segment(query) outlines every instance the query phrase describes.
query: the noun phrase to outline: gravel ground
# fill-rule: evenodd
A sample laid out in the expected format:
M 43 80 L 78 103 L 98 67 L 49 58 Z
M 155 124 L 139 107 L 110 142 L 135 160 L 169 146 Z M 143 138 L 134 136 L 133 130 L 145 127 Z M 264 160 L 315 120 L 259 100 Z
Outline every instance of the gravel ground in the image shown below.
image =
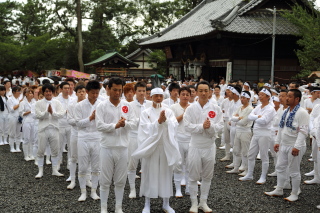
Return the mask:
M 8 145 L 0 146 L 1 173 L 0 178 L 0 212 L 66 212 L 100 212 L 100 201 L 95 201 L 88 197 L 86 202 L 79 203 L 77 200 L 80 195 L 80 190 L 78 186 L 73 190 L 66 190 L 67 184 L 66 177 L 56 177 L 51 175 L 51 165 L 46 165 L 44 169 L 44 177 L 38 181 L 34 177 L 38 171 L 33 162 L 24 162 L 22 153 L 10 153 Z M 214 212 L 317 212 L 316 205 L 320 204 L 319 185 L 301 185 L 302 192 L 297 202 L 293 203 L 287 202 L 283 198 L 269 197 L 263 194 L 264 191 L 271 191 L 276 183 L 276 178 L 272 177 L 268 177 L 266 185 L 256 185 L 255 183 L 259 178 L 261 167 L 261 162 L 257 161 L 254 177 L 254 181 L 246 182 L 238 181 L 239 175 L 225 174 L 225 166 L 229 163 L 217 161 L 208 201 L 208 205 L 212 208 Z M 144 204 L 144 198 L 128 199 L 130 185 L 126 184 L 123 205 L 123 211 L 127 213 L 137 213 L 142 211 Z M 187 213 L 191 204 L 188 196 L 181 198 L 170 198 L 171 207 L 178 213 Z M 303 174 L 312 170 L 314 164 L 307 161 L 311 151 L 309 146 L 307 152 L 304 157 L 301 168 Z M 162 199 L 151 199 L 151 212 L 161 212 Z M 111 188 L 109 199 L 108 208 L 109 212 L 114 212 L 114 208 L 115 202 L 113 188 Z M 224 151 L 217 150 L 217 159 L 223 158 Z M 60 171 L 67 176 L 69 173 L 65 166 L 66 162 Z M 269 171 L 274 171 L 273 163 L 271 158 Z M 138 178 L 136 186 L 139 187 L 140 181 Z M 285 196 L 289 195 L 291 191 L 287 190 Z M 302 180 L 310 179 L 303 175 Z M 89 195 L 91 189 L 87 188 Z M 66 159 L 66 153 L 63 158 Z

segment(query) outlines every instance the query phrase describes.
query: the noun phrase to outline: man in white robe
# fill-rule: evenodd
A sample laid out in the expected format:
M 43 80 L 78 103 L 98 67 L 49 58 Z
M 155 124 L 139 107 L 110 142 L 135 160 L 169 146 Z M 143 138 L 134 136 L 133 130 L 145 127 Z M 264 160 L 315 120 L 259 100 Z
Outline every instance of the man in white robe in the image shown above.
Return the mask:
M 173 111 L 160 103 L 163 101 L 163 90 L 160 88 L 156 88 L 151 91 L 153 106 L 145 110 L 141 113 L 140 122 L 138 130 L 138 138 L 139 146 L 132 156 L 137 159 L 142 159 L 142 164 L 141 166 L 142 170 L 141 181 L 140 196 L 145 196 L 145 205 L 142 213 L 150 213 L 150 198 L 156 198 L 160 197 L 164 199 L 162 209 L 168 213 L 172 213 L 176 212 L 169 206 L 169 198 L 173 195 L 172 176 L 174 166 L 181 161 L 181 158 L 178 145 L 175 139 L 175 130 L 179 126 Z
M 198 101 L 188 107 L 184 115 L 185 130 L 191 133 L 191 138 L 188 155 L 189 181 L 190 196 L 192 204 L 190 212 L 198 212 L 198 208 L 203 210 L 205 212 L 213 212 L 207 205 L 207 200 L 213 176 L 214 169 L 216 148 L 215 141 L 216 135 L 224 128 L 223 115 L 220 107 L 214 104 L 210 103 L 208 99 L 210 95 L 210 87 L 209 83 L 205 81 L 202 81 L 197 84 L 196 90 L 199 98 Z M 201 194 L 199 206 L 198 205 L 197 195 L 198 187 L 197 182 L 202 178 L 201 187 Z
M 290 196 L 284 199 L 293 202 L 297 200 L 299 195 L 301 178 L 300 167 L 301 161 L 304 154 L 306 150 L 306 137 L 308 136 L 309 120 L 309 116 L 307 111 L 301 107 L 299 103 L 301 99 L 301 92 L 296 89 L 291 89 L 288 93 L 287 99 L 288 109 L 285 110 L 280 121 L 278 134 L 275 142 L 274 149 L 278 154 L 278 159 L 276 167 L 277 175 L 277 186 L 275 190 L 270 192 L 265 192 L 266 195 L 273 196 L 283 196 L 283 191 L 285 182 L 287 179 L 287 169 L 289 170 L 289 174 L 291 178 L 292 184 L 292 191 Z

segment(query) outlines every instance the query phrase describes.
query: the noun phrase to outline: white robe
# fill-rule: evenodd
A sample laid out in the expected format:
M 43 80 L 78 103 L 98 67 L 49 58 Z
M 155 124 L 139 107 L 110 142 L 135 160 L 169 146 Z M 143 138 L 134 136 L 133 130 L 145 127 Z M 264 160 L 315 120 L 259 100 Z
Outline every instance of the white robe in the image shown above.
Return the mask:
M 178 144 L 175 139 L 175 131 L 178 126 L 178 123 L 174 114 L 169 108 L 163 106 L 158 109 L 151 107 L 143 111 L 140 118 L 140 124 L 138 130 L 138 135 L 139 147 L 131 156 L 137 159 L 142 159 L 142 172 L 141 181 L 140 196 L 145 196 L 151 198 L 158 198 L 156 197 L 168 198 L 173 195 L 172 178 L 173 167 L 182 160 L 181 159 Z M 167 119 L 165 123 L 159 124 L 158 121 L 159 115 L 162 110 L 165 110 L 165 114 Z

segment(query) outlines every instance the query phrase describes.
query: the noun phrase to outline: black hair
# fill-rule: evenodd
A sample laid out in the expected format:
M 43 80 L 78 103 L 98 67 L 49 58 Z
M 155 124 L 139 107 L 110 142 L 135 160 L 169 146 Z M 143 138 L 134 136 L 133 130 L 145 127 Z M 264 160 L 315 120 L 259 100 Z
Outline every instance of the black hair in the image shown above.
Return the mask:
M 196 90 L 196 87 L 193 85 L 188 85 L 187 88 Z
M 299 98 L 299 102 L 300 102 L 302 95 L 301 91 L 297 89 L 290 89 L 289 92 L 293 92 L 294 94 L 294 98 L 298 98 L 297 97 Z
M 79 85 L 75 87 L 75 91 L 76 93 L 79 89 L 80 90 L 87 88 L 83 85 Z
M 235 86 L 234 89 L 236 89 L 239 94 L 241 94 L 241 88 L 240 88 L 237 86 Z
M 210 85 L 208 81 L 202 80 L 204 81 L 201 81 L 197 84 L 196 89 L 197 90 L 199 85 L 203 84 L 208 86 L 208 89 L 210 89 Z
M 242 91 L 242 93 L 245 93 L 249 95 L 251 99 L 251 93 L 248 91 Z
M 109 80 L 108 84 L 108 88 L 111 89 L 113 84 L 120 85 L 122 85 L 122 88 L 124 84 L 123 80 L 117 77 L 113 77 Z
M 217 85 L 218 86 L 213 87 L 215 88 L 219 88 L 217 89 L 221 90 L 221 87 Z
M 187 91 L 191 96 L 191 92 L 190 88 L 186 87 L 181 87 L 179 90 L 179 95 L 180 95 L 182 91 Z
M 42 91 L 44 94 L 46 89 L 47 89 L 51 91 L 53 94 L 55 92 L 55 88 L 52 84 L 48 83 L 47 83 L 42 86 Z
M 295 82 L 291 82 L 290 84 L 294 84 L 295 86 L 295 88 L 299 88 L 300 84 L 299 86 L 299 83 Z
M 318 90 L 319 92 L 320 88 L 318 87 L 312 87 L 310 91 L 311 92 L 315 90 Z
M 171 83 L 169 86 L 169 92 L 172 92 L 173 89 L 180 89 L 180 88 L 179 84 L 175 83 Z
M 46 79 L 45 78 L 42 82 L 42 85 L 49 84 L 50 84 L 50 80 Z
M 146 88 L 146 86 L 145 82 L 140 81 L 136 83 L 134 87 L 135 92 L 136 91 L 138 87 L 142 87 Z
M 256 92 L 257 95 L 259 93 L 259 89 L 255 87 L 254 89 L 253 87 L 253 91 Z
M 147 91 L 151 91 L 153 89 L 151 87 L 147 87 L 146 90 Z
M 0 91 L 6 91 L 6 88 L 2 85 L 0 85 Z
M 7 80 L 3 82 L 3 86 L 4 85 L 9 82 L 11 83 L 11 81 Z
M 20 91 L 21 91 L 21 87 L 17 86 L 14 86 L 12 89 L 12 93 L 14 93 Z
M 59 85 L 59 81 L 54 81 L 54 85 L 57 86 Z
M 282 92 L 288 93 L 288 90 L 286 89 L 284 90 L 280 90 L 280 94 Z
M 6 89 L 4 86 L 0 85 L 0 91 L 6 91 Z M 6 97 L 6 92 L 4 94 L 5 99 L 8 100 L 7 95 Z M 3 110 L 0 111 L 4 111 L 4 104 L 3 106 Z M 1 98 L 0 102 L 0 104 L 2 100 Z
M 76 83 L 74 79 L 72 78 L 68 78 L 64 80 L 66 81 L 64 82 L 73 82 L 75 86 Z M 69 85 L 70 85 L 70 84 L 69 83 Z
M 87 91 L 94 90 L 98 90 L 96 89 L 100 90 L 100 85 L 99 81 L 95 80 L 92 80 L 88 82 L 85 88 L 86 88 Z
M 67 82 L 63 82 L 59 85 L 60 89 L 63 89 L 63 86 L 68 85 L 70 86 L 71 85 Z

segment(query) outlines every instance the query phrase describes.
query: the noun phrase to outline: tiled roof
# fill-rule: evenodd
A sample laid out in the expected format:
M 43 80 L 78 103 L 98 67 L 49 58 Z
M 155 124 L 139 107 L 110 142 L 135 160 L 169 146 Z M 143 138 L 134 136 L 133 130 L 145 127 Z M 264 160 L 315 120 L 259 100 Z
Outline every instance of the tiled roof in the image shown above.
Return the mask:
M 241 16 L 237 16 L 231 23 L 223 28 L 223 31 L 239 33 L 250 34 L 272 34 L 273 30 L 273 14 L 270 12 L 255 12 L 253 13 L 249 13 Z M 298 29 L 286 19 L 279 15 L 278 14 L 276 21 L 276 34 L 287 35 L 291 35 L 297 33 Z
M 137 54 L 142 51 L 144 51 L 148 54 L 152 53 L 153 52 L 149 49 L 143 49 L 139 48 L 125 57 L 128 59 L 132 59 L 130 58 L 134 56 Z
M 142 39 L 140 45 L 145 45 L 153 43 L 159 43 L 168 41 L 172 40 L 176 40 L 190 37 L 194 37 L 210 33 L 210 32 L 215 31 L 211 25 L 210 20 L 214 20 L 223 17 L 226 13 L 230 12 L 239 4 L 243 3 L 243 0 L 220 0 L 208 1 L 204 0 L 195 8 L 178 21 L 158 34 Z
M 111 58 L 117 57 L 122 60 L 126 63 L 130 65 L 130 67 L 139 67 L 139 65 L 135 63 L 123 56 L 117 52 L 110 52 L 106 53 L 106 54 L 91 62 L 84 64 L 86 66 L 91 66 L 96 65 L 103 62 L 108 62 L 106 61 L 113 59 Z
M 178 21 L 161 32 L 146 38 L 140 40 L 140 46 L 147 46 L 153 44 L 184 39 L 208 34 L 217 30 L 236 33 L 249 34 L 272 34 L 273 14 L 265 10 L 255 11 L 255 7 L 267 0 L 253 0 L 249 1 L 239 0 L 204 0 L 199 5 Z M 279 15 L 277 17 L 277 34 L 287 35 L 296 33 L 297 29 L 288 21 Z

